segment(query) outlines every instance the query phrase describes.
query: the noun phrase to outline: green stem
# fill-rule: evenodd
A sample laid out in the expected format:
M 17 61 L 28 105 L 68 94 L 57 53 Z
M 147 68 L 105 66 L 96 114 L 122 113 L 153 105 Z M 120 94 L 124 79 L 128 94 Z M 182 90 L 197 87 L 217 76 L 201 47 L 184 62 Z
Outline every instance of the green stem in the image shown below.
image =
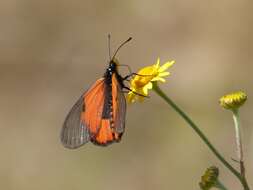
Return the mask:
M 223 183 L 218 180 L 217 181 L 215 187 L 221 190 L 228 190 L 224 185 Z
M 156 93 L 162 98 L 179 114 L 190 126 L 199 136 L 210 149 L 221 162 L 238 178 L 244 187 L 245 190 L 249 190 L 249 187 L 245 185 L 245 181 L 237 170 L 230 165 L 224 158 L 216 149 L 210 142 L 206 136 L 204 134 L 192 120 L 175 104 L 159 87 L 156 82 L 155 84 L 154 82 L 153 88 Z

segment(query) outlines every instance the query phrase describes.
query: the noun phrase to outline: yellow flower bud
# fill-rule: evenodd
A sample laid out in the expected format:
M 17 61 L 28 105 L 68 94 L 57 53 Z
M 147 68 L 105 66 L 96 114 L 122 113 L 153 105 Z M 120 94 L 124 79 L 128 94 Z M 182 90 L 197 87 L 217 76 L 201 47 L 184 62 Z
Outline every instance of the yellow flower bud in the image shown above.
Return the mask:
M 201 183 L 200 181 L 199 185 L 202 190 L 209 190 L 211 188 L 216 186 L 218 179 L 219 173 L 219 169 L 217 167 L 213 166 L 212 166 L 208 168 L 207 169 L 204 174 L 201 178 Z
M 220 98 L 220 104 L 223 108 L 233 110 L 237 109 L 244 104 L 247 99 L 247 95 L 243 92 L 241 91 L 237 91 L 239 92 L 233 92 L 235 93 L 228 94 Z

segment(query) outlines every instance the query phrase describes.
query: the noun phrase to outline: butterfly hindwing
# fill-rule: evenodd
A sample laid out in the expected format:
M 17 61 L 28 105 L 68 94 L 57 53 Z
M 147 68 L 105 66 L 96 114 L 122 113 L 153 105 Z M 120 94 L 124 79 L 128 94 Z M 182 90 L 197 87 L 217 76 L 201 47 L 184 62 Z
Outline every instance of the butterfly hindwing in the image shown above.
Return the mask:
M 124 131 L 125 126 L 126 108 L 126 100 L 123 92 L 122 89 L 123 88 L 121 84 L 120 84 L 116 74 L 113 74 L 112 79 L 112 94 L 113 120 L 115 130 L 121 137 L 121 135 Z
M 95 144 L 105 146 L 114 142 L 119 142 L 124 131 L 125 123 L 126 104 L 125 97 L 122 91 L 122 87 L 119 82 L 116 76 L 116 74 L 113 74 L 111 79 L 109 82 L 111 83 L 106 82 L 106 88 L 105 95 L 106 99 L 105 99 L 103 112 L 101 125 L 98 132 L 96 136 L 92 141 Z

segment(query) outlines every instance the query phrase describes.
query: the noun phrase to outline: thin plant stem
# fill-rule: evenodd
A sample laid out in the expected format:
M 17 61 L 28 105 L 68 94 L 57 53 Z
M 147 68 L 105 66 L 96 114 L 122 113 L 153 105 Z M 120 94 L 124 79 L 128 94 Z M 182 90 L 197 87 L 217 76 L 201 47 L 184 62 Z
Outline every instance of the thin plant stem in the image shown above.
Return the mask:
M 233 111 L 232 109 L 233 114 L 233 118 L 235 127 L 235 132 L 236 144 L 237 152 L 237 156 L 239 160 L 240 168 L 240 172 L 241 176 L 244 181 L 245 185 L 249 186 L 248 185 L 246 180 L 245 169 L 243 155 L 242 139 L 241 132 L 241 126 L 240 122 L 239 111 L 238 109 L 234 109 Z
M 153 83 L 153 88 L 156 93 L 162 98 L 179 114 L 189 125 L 199 136 L 214 154 L 224 165 L 225 166 L 239 179 L 244 188 L 244 190 L 249 190 L 249 188 L 246 181 L 234 167 L 230 165 L 218 151 L 211 143 L 208 139 L 195 123 L 193 122 L 191 118 L 187 116 L 185 112 L 180 109 L 167 95 L 161 90 L 157 84 L 158 83 Z
M 221 190 L 228 190 L 221 181 L 217 180 L 215 187 Z
M 240 165 L 240 169 L 242 177 L 244 174 L 245 176 L 245 171 L 243 161 L 243 150 L 242 145 L 240 123 L 239 118 L 239 114 L 238 109 L 234 110 L 233 111 L 233 117 L 235 128 L 236 147 L 237 151 L 237 156 L 239 160 Z

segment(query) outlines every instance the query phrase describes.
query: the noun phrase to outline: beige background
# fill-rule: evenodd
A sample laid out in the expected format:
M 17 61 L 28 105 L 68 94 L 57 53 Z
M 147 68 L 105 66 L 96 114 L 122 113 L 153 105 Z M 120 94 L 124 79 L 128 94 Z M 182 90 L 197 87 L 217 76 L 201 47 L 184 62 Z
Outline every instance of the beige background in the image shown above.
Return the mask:
M 137 190 L 198 189 L 198 182 L 205 168 L 211 165 L 219 166 L 221 171 L 220 178 L 231 189 L 241 189 L 237 179 L 216 159 L 199 138 L 175 112 L 153 93 L 145 103 L 128 106 L 126 131 L 121 143 L 102 148 L 89 144 L 75 151 L 64 149 L 59 141 L 59 133 L 66 114 L 82 92 L 98 78 L 102 76 L 107 65 L 108 55 L 107 34 L 112 33 L 112 48 L 114 49 L 124 40 L 132 35 L 133 41 L 122 49 L 117 57 L 122 64 L 128 64 L 135 71 L 144 66 L 153 64 L 159 55 L 162 62 L 175 59 L 176 63 L 170 70 L 172 74 L 162 87 L 196 122 L 228 160 L 232 157 L 236 158 L 235 151 L 234 132 L 231 114 L 218 106 L 218 98 L 228 92 L 241 89 L 248 93 L 249 100 L 241 110 L 241 117 L 244 133 L 244 143 L 247 174 L 251 187 L 253 187 L 253 173 L 252 102 L 253 36 L 253 3 L 249 0 L 215 0 L 211 1 L 195 0 L 159 0 L 155 1 L 143 0 L 114 1 L 84 0 L 46 0 L 42 1 L 26 0 L 1 0 L 0 5 L 0 136 L 0 187 L 5 190 L 81 190 L 85 189 L 122 190 Z

